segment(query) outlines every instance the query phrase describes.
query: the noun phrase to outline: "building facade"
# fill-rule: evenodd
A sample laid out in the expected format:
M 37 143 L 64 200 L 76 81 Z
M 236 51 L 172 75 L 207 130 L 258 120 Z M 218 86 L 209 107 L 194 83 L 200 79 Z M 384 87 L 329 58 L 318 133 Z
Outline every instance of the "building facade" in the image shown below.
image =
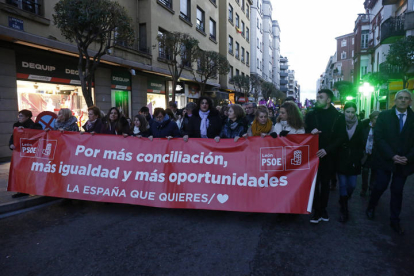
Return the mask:
M 273 68 L 272 69 L 273 76 L 272 77 L 273 82 L 278 90 L 279 88 L 280 90 L 280 28 L 277 20 L 273 20 L 272 22 L 273 34 L 273 51 L 272 60 L 273 58 L 272 64 Z

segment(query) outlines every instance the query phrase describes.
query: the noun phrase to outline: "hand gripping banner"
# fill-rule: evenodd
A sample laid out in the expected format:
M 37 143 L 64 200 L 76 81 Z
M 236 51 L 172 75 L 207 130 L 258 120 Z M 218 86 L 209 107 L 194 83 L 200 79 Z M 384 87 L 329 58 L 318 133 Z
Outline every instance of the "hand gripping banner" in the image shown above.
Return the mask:
M 319 160 L 316 155 L 318 148 L 318 137 L 313 135 L 292 135 L 277 138 L 265 137 L 242 138 L 236 143 L 231 139 L 222 139 L 218 144 L 212 139 L 190 139 L 186 142 L 179 138 L 169 140 L 165 139 L 153 139 L 104 135 L 80 134 L 76 132 L 45 131 L 15 128 L 14 133 L 14 144 L 16 148 L 13 153 L 10 171 L 8 190 L 32 194 L 74 199 L 131 204 L 167 208 L 180 208 L 273 213 L 294 213 L 305 214 L 311 210 L 315 182 Z

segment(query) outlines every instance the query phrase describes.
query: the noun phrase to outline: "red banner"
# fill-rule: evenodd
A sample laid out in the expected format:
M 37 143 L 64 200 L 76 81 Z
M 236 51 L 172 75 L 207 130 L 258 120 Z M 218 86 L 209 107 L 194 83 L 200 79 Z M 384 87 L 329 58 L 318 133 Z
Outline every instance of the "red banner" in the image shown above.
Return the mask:
M 276 139 L 256 137 L 241 139 L 236 143 L 231 139 L 222 139 L 218 144 L 212 139 L 189 139 L 188 143 L 180 139 L 153 139 L 104 135 L 81 134 L 74 132 L 43 131 L 17 128 L 14 131 L 14 149 L 10 170 L 8 190 L 32 194 L 84 200 L 133 204 L 167 208 L 181 208 L 274 213 L 299 213 L 304 214 L 310 211 L 318 164 L 316 153 L 318 149 L 318 137 L 311 135 L 290 135 Z

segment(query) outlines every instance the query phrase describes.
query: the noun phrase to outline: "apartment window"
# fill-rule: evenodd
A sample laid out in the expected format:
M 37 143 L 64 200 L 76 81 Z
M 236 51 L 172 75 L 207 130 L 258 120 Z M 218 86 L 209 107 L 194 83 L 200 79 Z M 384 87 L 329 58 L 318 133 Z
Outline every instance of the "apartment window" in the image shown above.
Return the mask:
M 30 0 L 32 1 L 24 0 L 7 0 L 6 3 L 14 6 L 20 9 L 33 13 L 37 15 L 42 15 L 41 6 L 41 0 Z
M 233 54 L 233 39 L 230 35 L 229 38 L 229 42 L 228 40 L 229 44 L 229 53 L 232 54 Z
M 172 9 L 172 0 L 157 0 L 158 2 L 171 9 Z
M 246 16 L 249 20 L 249 12 L 250 8 L 248 4 L 246 4 Z
M 341 59 L 346 59 L 346 52 L 345 51 L 341 53 Z
M 245 0 L 242 0 L 241 7 L 241 8 L 244 12 L 245 4 Z
M 229 16 L 228 20 L 232 22 L 233 24 L 233 8 L 229 3 Z
M 204 11 L 198 7 L 197 8 L 197 23 L 196 25 L 197 29 L 203 32 L 205 31 L 205 22 Z
M 364 49 L 368 48 L 368 41 L 369 31 L 367 30 L 365 30 L 361 32 L 361 48 Z
M 241 48 L 241 60 L 244 64 L 245 60 L 245 50 L 242 46 Z
M 214 20 L 210 18 L 210 38 L 214 40 L 216 40 L 216 22 Z
M 240 73 L 239 69 L 236 69 L 236 76 L 239 76 L 240 74 Z
M 260 45 L 259 38 L 257 38 L 257 48 L 260 49 Z
M 352 38 L 352 45 L 354 45 L 354 38 Z
M 250 59 L 249 54 L 250 53 L 246 51 L 246 65 L 249 65 L 249 61 Z
M 250 28 L 246 27 L 246 40 L 249 41 L 249 29 Z
M 236 58 L 239 58 L 239 44 L 240 43 L 236 42 L 236 50 L 235 48 L 236 53 L 235 54 Z
M 189 22 L 191 22 L 191 16 L 190 18 L 191 8 L 191 4 L 190 0 L 180 0 L 180 17 L 184 19 Z
M 237 28 L 239 28 L 239 16 L 236 12 L 236 19 L 235 17 L 236 21 L 235 23 Z
M 189 51 L 187 50 L 185 46 L 183 46 L 181 50 L 182 54 L 181 57 L 182 55 L 182 65 L 186 67 L 191 68 L 191 63 L 190 59 L 191 60 Z
M 164 48 L 166 47 L 160 42 L 158 42 L 159 50 L 159 58 L 171 60 L 171 55 L 168 50 Z M 159 29 L 158 34 L 159 36 L 163 36 L 167 35 L 167 32 L 165 30 Z
M 352 50 L 352 57 L 354 57 L 354 50 Z
M 361 77 L 367 74 L 367 66 L 361 66 Z
M 241 23 L 241 27 L 242 35 L 244 38 L 245 34 L 245 24 L 242 20 Z
M 230 66 L 229 77 L 229 83 L 233 83 L 233 66 Z
M 243 78 L 245 75 L 243 71 L 241 75 L 242 75 Z
M 147 34 L 146 23 L 142 23 L 140 24 L 139 25 L 139 51 L 145 52 L 149 52 L 148 46 L 147 43 Z
M 257 69 L 260 69 L 259 64 L 260 66 L 259 60 L 257 57 Z
M 346 47 L 347 43 L 347 41 L 345 39 L 341 41 L 341 47 Z
M 260 22 L 260 31 L 262 34 L 262 24 Z
M 257 28 L 259 28 L 259 19 L 257 17 Z

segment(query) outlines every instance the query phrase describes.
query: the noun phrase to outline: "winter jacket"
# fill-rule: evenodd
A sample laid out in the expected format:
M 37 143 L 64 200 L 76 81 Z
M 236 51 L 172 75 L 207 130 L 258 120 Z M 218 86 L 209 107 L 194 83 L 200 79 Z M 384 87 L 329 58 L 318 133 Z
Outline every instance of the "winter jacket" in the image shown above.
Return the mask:
M 102 120 L 101 118 L 97 118 L 96 120 L 89 129 L 87 127 L 88 123 L 85 123 L 82 127 L 85 131 L 86 132 L 90 133 L 93 132 L 97 133 L 101 133 L 102 127 Z
M 132 127 L 129 133 L 130 137 L 131 136 L 137 137 L 135 136 L 149 137 L 151 133 L 150 132 L 150 127 L 148 124 L 148 128 L 145 131 L 141 132 L 140 132 L 137 134 L 134 133 L 135 126 Z
M 75 116 L 71 116 L 68 120 L 63 122 L 59 122 L 58 120 L 55 121 L 53 129 L 56 130 L 62 129 L 65 131 L 74 131 L 78 132 L 79 130 L 79 128 L 77 124 L 77 119 Z
M 207 137 L 209 138 L 213 138 L 220 135 L 221 129 L 222 129 L 222 125 L 221 118 L 218 112 L 212 109 L 209 114 L 207 118 L 209 120 L 209 124 L 207 128 Z M 190 138 L 201 138 L 200 128 L 202 119 L 201 118 L 198 111 L 195 111 L 191 118 L 190 119 L 187 127 L 188 129 L 187 133 Z
M 363 126 L 361 122 L 362 121 L 358 121 L 355 131 L 350 140 L 348 134 L 346 127 L 345 116 L 341 115 L 336 124 L 334 129 L 333 142 L 337 150 L 335 155 L 336 159 L 336 171 L 338 174 L 349 175 L 357 175 L 361 173 L 361 162 L 363 155 L 364 148 L 363 133 Z
M 220 137 L 223 138 L 235 138 L 236 136 L 241 137 L 247 132 L 247 128 L 245 119 L 243 118 L 236 120 L 236 127 L 232 129 L 231 125 L 234 123 L 232 120 L 228 119 L 227 120 L 225 124 L 224 124 L 220 133 Z
M 408 159 L 407 165 L 398 165 L 402 167 L 402 172 L 406 177 L 414 172 L 414 113 L 409 107 L 407 110 L 407 117 L 401 133 L 399 129 L 399 119 L 396 113 L 395 106 L 392 109 L 380 112 L 374 129 L 375 135 L 374 134 L 373 169 L 381 169 L 387 171 L 395 171 L 396 167 L 397 166 L 392 159 L 395 155 L 404 156 Z
M 176 137 L 180 137 L 180 133 L 178 127 L 176 123 L 170 119 L 168 115 L 165 115 L 163 121 L 161 122 L 154 120 L 151 125 L 150 129 L 151 135 L 155 138 L 165 138 L 168 136 Z
M 279 135 L 281 131 L 283 131 L 284 130 L 290 132 L 287 134 L 303 134 L 305 133 L 305 129 L 304 128 L 296 129 L 292 128 L 287 122 L 288 121 L 282 121 L 277 123 L 273 126 L 273 127 L 271 131 L 276 133 Z
M 22 123 L 18 122 L 17 122 L 13 124 L 13 129 L 16 127 L 21 127 L 31 129 L 37 129 L 41 130 L 43 129 L 41 125 L 42 124 L 36 123 L 31 119 L 29 119 Z M 13 134 L 12 134 L 9 140 L 9 148 L 13 143 Z

